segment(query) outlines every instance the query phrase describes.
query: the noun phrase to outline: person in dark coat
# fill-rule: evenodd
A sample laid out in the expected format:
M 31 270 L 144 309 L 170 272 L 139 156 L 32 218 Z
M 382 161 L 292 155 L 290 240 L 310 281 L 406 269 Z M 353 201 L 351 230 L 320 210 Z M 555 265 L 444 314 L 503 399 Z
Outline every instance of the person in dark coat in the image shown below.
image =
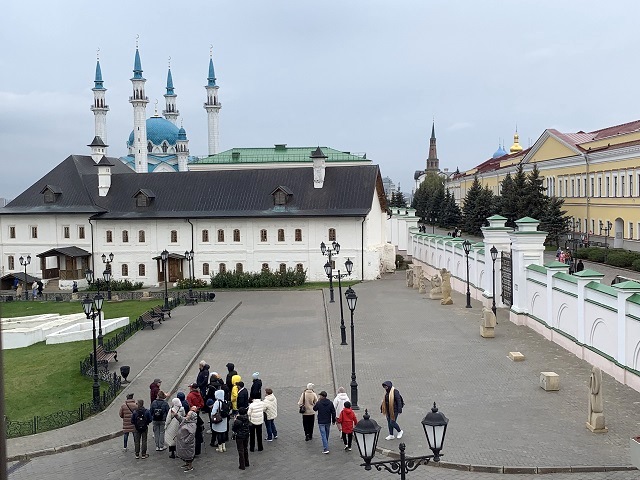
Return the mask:
M 197 376 L 196 383 L 200 392 L 201 396 L 204 398 L 206 395 L 207 386 L 209 381 L 209 373 L 210 367 L 203 359 L 199 363 L 199 371 Z
M 226 382 L 227 390 L 225 398 L 226 400 L 230 400 L 230 397 L 231 391 L 233 387 L 232 379 L 234 375 L 237 375 L 237 371 L 235 370 L 235 366 L 233 363 L 229 362 L 226 366 L 228 370 L 228 373 L 226 377 Z
M 257 398 L 262 399 L 262 380 L 259 378 L 260 374 L 259 372 L 254 372 L 252 375 L 253 381 L 250 390 L 250 399 L 254 399 Z
M 134 427 L 135 458 L 148 458 L 147 449 L 147 441 L 148 425 L 152 423 L 152 416 L 148 409 L 144 408 L 144 401 L 140 398 L 137 402 L 137 407 L 131 416 L 131 422 Z M 138 421 L 139 416 L 145 420 Z
M 201 448 L 204 441 L 204 422 L 198 414 L 196 421 L 195 444 L 195 456 L 199 456 L 201 453 Z
M 170 407 L 166 399 L 166 394 L 162 391 L 160 391 L 156 399 L 151 404 L 149 409 L 151 413 L 153 421 L 153 434 L 156 447 L 156 451 L 163 451 L 167 448 L 165 445 L 165 425 L 168 412 L 169 414 Z
M 186 401 L 186 397 L 184 392 L 178 392 L 176 395 L 176 397 L 180 400 L 185 412 L 187 412 L 190 410 L 190 406 L 188 402 Z
M 150 403 L 151 403 L 156 399 L 159 392 L 160 391 L 161 381 L 158 377 L 149 385 L 150 391 Z
M 321 391 L 319 395 L 319 401 L 313 406 L 313 410 L 317 412 L 318 425 L 323 445 L 323 454 L 329 454 L 328 442 L 331 424 L 336 424 L 336 411 L 333 402 L 327 399 L 327 395 L 326 391 Z
M 576 268 L 576 272 L 580 272 L 584 270 L 584 265 L 581 259 L 579 259 Z
M 247 408 L 239 408 L 239 414 L 236 418 L 232 426 L 232 431 L 235 435 L 235 436 L 239 459 L 239 469 L 243 470 L 247 467 L 249 467 L 248 445 L 250 433 L 250 423 L 247 414 Z
M 222 389 L 226 397 L 226 385 L 222 379 L 217 372 L 212 372 L 210 375 L 209 382 L 207 388 L 206 394 L 204 398 L 205 402 L 210 399 L 215 401 L 216 399 L 215 392 Z
M 385 391 L 385 395 L 381 405 L 381 413 L 386 416 L 389 430 L 389 435 L 384 439 L 391 440 L 394 438 L 394 429 L 398 431 L 397 438 L 400 439 L 403 435 L 403 431 L 399 426 L 397 422 L 398 415 L 402 413 L 402 409 L 404 406 L 404 401 L 399 391 L 394 388 L 391 381 L 385 381 L 382 385 Z
M 244 387 L 244 382 L 241 381 L 237 383 L 238 388 L 237 401 L 237 406 L 238 410 L 241 408 L 249 408 L 249 394 L 248 390 Z

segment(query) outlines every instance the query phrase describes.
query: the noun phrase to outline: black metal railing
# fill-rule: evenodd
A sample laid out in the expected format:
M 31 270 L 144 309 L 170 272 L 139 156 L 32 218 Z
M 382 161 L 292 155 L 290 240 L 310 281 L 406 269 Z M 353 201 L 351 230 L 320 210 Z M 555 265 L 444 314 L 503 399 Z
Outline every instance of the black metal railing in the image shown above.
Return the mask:
M 87 292 L 83 291 L 75 294 L 68 292 L 43 292 L 42 295 L 38 296 L 37 301 L 51 301 L 66 302 L 74 300 L 79 302 L 86 296 Z M 164 299 L 164 291 L 148 291 L 145 297 L 145 292 L 139 291 L 121 291 L 113 292 L 113 297 L 116 297 L 120 300 L 139 300 L 143 298 L 156 299 Z M 193 290 L 193 296 L 198 298 L 199 301 L 209 301 L 213 291 L 197 290 Z M 183 290 L 173 290 L 169 291 L 169 298 L 179 298 L 183 299 L 188 297 L 188 289 Z M 15 293 L 2 293 L 0 296 L 0 302 L 23 300 L 24 297 L 20 298 L 16 297 Z M 33 300 L 29 291 L 29 301 Z

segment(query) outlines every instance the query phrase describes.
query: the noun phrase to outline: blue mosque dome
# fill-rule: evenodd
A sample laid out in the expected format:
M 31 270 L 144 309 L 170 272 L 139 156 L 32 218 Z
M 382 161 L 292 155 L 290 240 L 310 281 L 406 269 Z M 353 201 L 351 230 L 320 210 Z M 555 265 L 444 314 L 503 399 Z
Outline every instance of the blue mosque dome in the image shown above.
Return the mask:
M 496 150 L 492 156 L 493 159 L 498 158 L 508 154 L 500 144 L 498 150 Z
M 181 127 L 178 132 L 178 140 L 187 140 L 186 131 L 183 127 Z
M 179 128 L 170 121 L 160 116 L 154 116 L 146 119 L 147 141 L 156 146 L 160 145 L 165 141 L 170 145 L 175 145 L 178 139 L 179 133 Z M 131 146 L 133 144 L 134 132 L 132 131 L 127 142 L 127 146 Z

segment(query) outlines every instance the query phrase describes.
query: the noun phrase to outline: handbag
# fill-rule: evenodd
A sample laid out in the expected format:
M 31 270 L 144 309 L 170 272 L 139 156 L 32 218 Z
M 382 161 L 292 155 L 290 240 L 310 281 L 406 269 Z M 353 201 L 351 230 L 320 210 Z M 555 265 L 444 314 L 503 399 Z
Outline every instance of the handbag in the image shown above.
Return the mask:
M 303 393 L 303 404 L 299 406 L 299 412 L 300 414 L 304 414 L 306 412 L 306 408 L 304 403 L 306 400 L 306 389 Z
M 222 422 L 223 420 L 219 410 L 220 410 L 220 405 L 218 409 L 216 412 L 212 417 L 211 415 L 211 422 L 214 424 L 218 424 Z

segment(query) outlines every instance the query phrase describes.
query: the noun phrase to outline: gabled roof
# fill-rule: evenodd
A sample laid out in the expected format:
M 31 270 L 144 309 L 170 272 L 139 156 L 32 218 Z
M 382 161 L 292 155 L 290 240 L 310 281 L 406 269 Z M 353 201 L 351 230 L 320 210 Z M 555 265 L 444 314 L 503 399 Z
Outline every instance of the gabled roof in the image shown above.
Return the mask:
M 62 191 L 59 186 L 53 185 L 48 184 L 44 186 L 40 192 L 41 194 L 45 192 L 46 190 L 50 190 L 52 193 L 56 194 L 60 194 L 63 192 Z
M 144 195 L 148 198 L 155 198 L 155 195 L 153 191 L 149 189 L 139 189 L 133 196 L 133 197 L 137 197 L 140 194 Z
M 110 161 L 108 160 L 106 156 L 103 156 L 100 161 L 95 165 L 100 166 L 113 166 L 114 164 Z
M 293 195 L 293 193 L 288 187 L 284 186 L 278 186 L 272 191 L 270 195 L 272 195 L 276 193 L 276 192 L 280 190 L 284 192 L 285 194 L 289 195 Z
M 36 257 L 43 258 L 54 256 L 61 255 L 72 257 L 86 257 L 91 255 L 91 253 L 81 248 L 74 246 L 69 247 L 55 248 L 39 254 Z

